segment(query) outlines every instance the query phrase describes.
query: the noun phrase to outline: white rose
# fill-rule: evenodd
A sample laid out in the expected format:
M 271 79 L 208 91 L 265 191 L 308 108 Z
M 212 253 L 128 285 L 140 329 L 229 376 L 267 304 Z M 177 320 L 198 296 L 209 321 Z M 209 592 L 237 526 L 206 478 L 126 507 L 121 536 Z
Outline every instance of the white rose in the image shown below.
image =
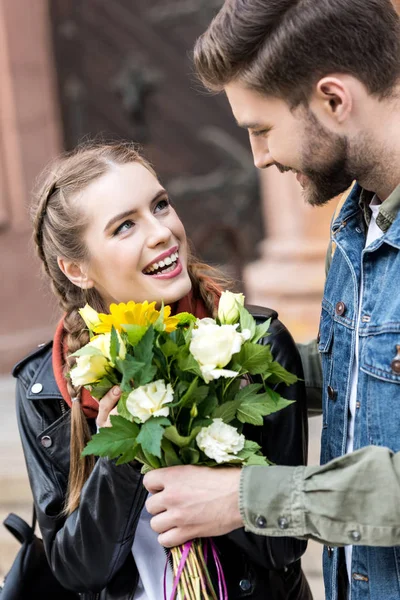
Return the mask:
M 109 363 L 106 357 L 99 354 L 93 355 L 85 355 L 77 357 L 76 365 L 70 372 L 71 379 L 74 386 L 82 386 L 90 384 L 100 380 L 106 373 Z
M 242 345 L 251 333 L 247 332 L 240 333 L 236 331 L 238 324 L 234 325 L 217 325 L 213 319 L 207 318 L 198 321 L 198 327 L 193 330 L 189 350 L 199 364 L 204 379 L 207 383 L 213 379 L 221 377 L 234 377 L 239 374 L 234 371 L 223 369 L 230 361 L 233 355 L 240 351 Z
M 236 428 L 224 423 L 222 419 L 216 417 L 211 425 L 207 427 L 203 427 L 196 437 L 196 441 L 198 446 L 209 458 L 213 459 L 218 463 L 228 462 L 233 459 L 237 459 L 236 454 L 243 449 L 245 442 L 245 438 L 243 434 L 239 434 Z
M 126 401 L 126 408 L 132 415 L 143 423 L 153 416 L 168 416 L 169 412 L 169 407 L 164 405 L 172 402 L 174 393 L 171 384 L 165 384 L 164 380 L 157 380 L 133 390 L 129 395 Z
M 233 324 L 239 321 L 240 315 L 239 310 L 240 306 L 244 306 L 245 296 L 241 293 L 233 293 L 229 291 L 224 291 L 221 295 L 218 306 L 218 317 L 221 324 Z

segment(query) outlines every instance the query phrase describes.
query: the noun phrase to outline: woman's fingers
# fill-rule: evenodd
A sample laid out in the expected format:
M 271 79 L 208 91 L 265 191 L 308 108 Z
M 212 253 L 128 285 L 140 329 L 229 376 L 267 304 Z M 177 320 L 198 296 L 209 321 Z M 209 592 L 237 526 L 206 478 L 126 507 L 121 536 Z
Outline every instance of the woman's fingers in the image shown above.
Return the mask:
M 115 386 L 109 390 L 101 400 L 99 403 L 99 409 L 98 416 L 96 420 L 97 427 L 107 427 L 111 426 L 110 417 L 109 419 L 110 414 L 118 414 L 116 405 L 118 402 L 121 395 L 121 389 L 117 386 Z

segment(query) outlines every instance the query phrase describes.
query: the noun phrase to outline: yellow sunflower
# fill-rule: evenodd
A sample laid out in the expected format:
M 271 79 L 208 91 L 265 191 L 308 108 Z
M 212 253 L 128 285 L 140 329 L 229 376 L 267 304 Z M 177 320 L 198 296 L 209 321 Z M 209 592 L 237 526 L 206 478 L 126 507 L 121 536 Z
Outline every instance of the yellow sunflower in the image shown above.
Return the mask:
M 92 330 L 96 333 L 106 333 L 111 331 L 112 325 L 118 331 L 123 330 L 123 325 L 131 325 L 148 326 L 155 323 L 160 316 L 160 312 L 155 308 L 156 302 L 149 303 L 146 301 L 142 303 L 136 303 L 130 300 L 128 303 L 110 304 L 110 314 L 99 313 L 100 324 L 94 326 Z M 170 317 L 171 311 L 171 307 L 167 305 L 164 308 L 163 322 L 165 327 L 165 331 L 170 332 L 174 331 L 179 323 L 179 319 L 175 317 Z

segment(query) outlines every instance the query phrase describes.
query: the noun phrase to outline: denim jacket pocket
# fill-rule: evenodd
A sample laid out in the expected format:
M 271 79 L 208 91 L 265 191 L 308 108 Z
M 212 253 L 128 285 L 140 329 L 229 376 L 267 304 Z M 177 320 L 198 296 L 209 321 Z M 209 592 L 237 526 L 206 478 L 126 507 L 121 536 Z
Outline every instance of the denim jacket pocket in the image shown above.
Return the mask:
M 321 317 L 320 322 L 320 327 L 318 337 L 318 348 L 320 353 L 324 354 L 330 351 L 333 337 L 333 327 L 334 323 L 333 318 L 325 309 L 322 309 Z
M 362 354 L 360 362 L 360 367 L 362 371 L 386 382 L 400 383 L 400 331 L 398 332 L 383 333 L 368 337 L 365 342 L 364 352 Z
M 363 395 L 360 401 L 366 403 L 366 429 L 369 438 L 364 440 L 364 444 L 369 444 L 385 446 L 396 452 L 400 451 L 400 438 L 399 434 L 400 410 L 400 331 L 398 332 L 386 332 L 367 337 L 364 342 L 360 358 L 360 368 L 364 374 Z

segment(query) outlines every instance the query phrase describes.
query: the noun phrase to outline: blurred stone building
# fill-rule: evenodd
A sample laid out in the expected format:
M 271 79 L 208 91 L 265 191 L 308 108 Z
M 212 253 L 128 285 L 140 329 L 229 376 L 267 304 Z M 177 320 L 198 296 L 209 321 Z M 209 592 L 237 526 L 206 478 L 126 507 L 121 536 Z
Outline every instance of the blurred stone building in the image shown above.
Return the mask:
M 0 0 L 0 227 L 1 285 L 0 372 L 7 373 L 13 362 L 36 345 L 50 338 L 59 314 L 50 295 L 47 282 L 39 277 L 39 269 L 30 240 L 28 208 L 36 175 L 52 157 L 86 139 L 131 139 L 140 143 L 167 187 L 201 258 L 220 266 L 237 281 L 237 288 L 245 291 L 248 300 L 275 307 L 298 340 L 316 335 L 324 273 L 323 265 L 332 207 L 315 210 L 305 206 L 297 183 L 290 174 L 281 175 L 273 168 L 260 175 L 253 166 L 246 133 L 236 127 L 224 96 L 209 96 L 196 80 L 191 67 L 190 52 L 194 41 L 221 5 L 223 0 L 84 0 Z

